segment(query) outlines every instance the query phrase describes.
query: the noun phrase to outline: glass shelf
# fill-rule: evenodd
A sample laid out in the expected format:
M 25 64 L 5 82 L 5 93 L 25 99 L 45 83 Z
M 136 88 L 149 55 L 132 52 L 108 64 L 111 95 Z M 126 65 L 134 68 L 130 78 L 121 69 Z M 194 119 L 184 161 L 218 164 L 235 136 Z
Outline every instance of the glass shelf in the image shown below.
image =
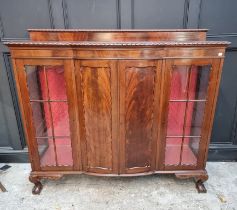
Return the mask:
M 200 141 L 201 140 L 203 119 L 204 115 L 205 104 L 207 99 L 207 94 L 209 77 L 210 71 L 210 65 L 204 66 L 197 66 L 195 65 L 185 66 L 179 65 L 181 66 L 173 66 L 172 72 L 172 76 L 170 88 L 170 92 L 168 112 L 168 118 L 166 138 L 165 165 L 172 165 L 176 166 L 185 165 L 196 165 L 197 163 L 198 154 Z

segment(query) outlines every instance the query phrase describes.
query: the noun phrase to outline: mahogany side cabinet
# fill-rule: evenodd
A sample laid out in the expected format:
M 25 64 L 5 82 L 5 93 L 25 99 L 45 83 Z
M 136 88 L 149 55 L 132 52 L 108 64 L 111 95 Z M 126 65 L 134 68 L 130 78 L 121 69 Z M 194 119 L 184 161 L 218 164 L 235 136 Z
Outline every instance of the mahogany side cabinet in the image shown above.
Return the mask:
M 209 178 L 205 169 L 208 152 L 208 148 L 214 115 L 225 51 L 229 42 L 221 41 L 206 41 L 206 29 L 166 30 L 83 30 L 29 29 L 30 40 L 24 41 L 6 41 L 5 43 L 10 49 L 25 134 L 27 140 L 32 171 L 29 178 L 34 185 L 32 192 L 38 195 L 42 189 L 41 179 L 50 179 L 55 180 L 67 174 L 87 174 L 101 176 L 136 176 L 154 174 L 174 174 L 178 178 L 194 178 L 197 190 L 201 192 L 207 192 L 203 183 Z

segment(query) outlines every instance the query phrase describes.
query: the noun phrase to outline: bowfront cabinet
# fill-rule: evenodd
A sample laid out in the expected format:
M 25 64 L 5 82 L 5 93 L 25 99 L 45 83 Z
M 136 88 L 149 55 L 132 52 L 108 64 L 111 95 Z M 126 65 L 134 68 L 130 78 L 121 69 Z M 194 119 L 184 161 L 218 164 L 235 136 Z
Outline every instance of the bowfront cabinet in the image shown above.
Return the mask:
M 57 179 L 67 174 L 77 174 L 84 173 L 93 175 L 116 176 L 130 176 L 147 175 L 157 173 L 173 173 L 179 178 L 194 178 L 199 192 L 206 192 L 203 182 L 207 180 L 208 176 L 205 168 L 212 125 L 225 50 L 229 42 L 215 42 L 205 41 L 206 30 L 145 30 L 141 31 L 129 30 L 125 31 L 119 30 L 104 31 L 96 30 L 29 30 L 31 40 L 6 42 L 10 49 L 14 67 L 14 73 L 24 127 L 29 149 L 29 156 L 32 167 L 30 181 L 34 183 L 33 193 L 40 193 L 42 188 L 41 179 Z

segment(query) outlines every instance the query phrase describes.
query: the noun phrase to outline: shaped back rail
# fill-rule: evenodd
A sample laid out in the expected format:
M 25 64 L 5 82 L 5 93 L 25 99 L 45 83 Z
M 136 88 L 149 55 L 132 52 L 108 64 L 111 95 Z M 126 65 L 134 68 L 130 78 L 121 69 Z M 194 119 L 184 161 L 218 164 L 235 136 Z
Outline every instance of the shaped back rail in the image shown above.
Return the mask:
M 135 41 L 205 41 L 206 37 L 207 29 L 174 29 L 152 30 L 107 30 L 73 29 L 30 29 L 28 30 L 30 37 L 31 41 L 100 41 L 104 42 Z

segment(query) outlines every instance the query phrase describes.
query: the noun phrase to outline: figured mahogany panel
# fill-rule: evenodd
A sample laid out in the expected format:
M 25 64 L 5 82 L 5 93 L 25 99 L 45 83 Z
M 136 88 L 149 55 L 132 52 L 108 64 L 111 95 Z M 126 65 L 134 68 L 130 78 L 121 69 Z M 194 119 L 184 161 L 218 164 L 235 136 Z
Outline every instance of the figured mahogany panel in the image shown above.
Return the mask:
M 80 93 L 79 100 L 81 112 L 80 113 L 84 116 L 79 116 L 81 120 L 82 126 L 81 133 L 83 136 L 82 140 L 84 145 L 82 146 L 85 150 L 84 157 L 86 156 L 87 160 L 84 165 L 88 171 L 94 172 L 101 171 L 108 172 L 113 170 L 113 155 L 117 155 L 113 151 L 114 138 L 112 128 L 112 81 L 112 71 L 117 71 L 114 67 L 114 62 L 106 61 L 81 61 L 79 69 L 77 71 L 78 90 Z
M 156 130 L 154 122 L 157 114 L 156 109 L 158 108 L 155 104 L 158 98 L 156 89 L 157 85 L 157 61 L 136 61 L 121 61 L 119 70 L 120 72 L 120 84 L 119 88 L 120 92 L 120 136 L 121 146 L 120 151 L 122 151 L 121 155 L 123 160 L 121 171 L 126 173 L 150 171 L 153 166 L 153 157 L 155 157 L 155 151 L 154 142 L 156 142 Z

